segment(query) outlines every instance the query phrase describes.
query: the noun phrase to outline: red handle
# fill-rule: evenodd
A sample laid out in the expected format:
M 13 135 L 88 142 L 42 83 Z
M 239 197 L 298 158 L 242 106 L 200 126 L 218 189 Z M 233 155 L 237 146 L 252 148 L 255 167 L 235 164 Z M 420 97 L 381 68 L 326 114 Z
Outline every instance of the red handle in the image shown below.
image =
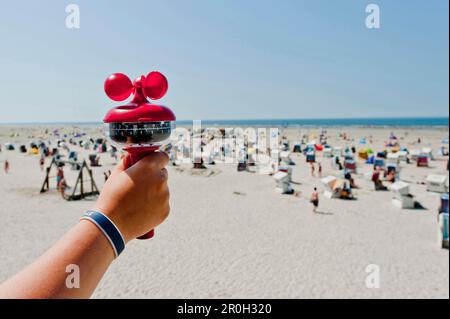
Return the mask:
M 130 168 L 132 166 L 138 162 L 143 158 L 149 154 L 150 153 L 144 152 L 135 152 L 137 153 L 132 152 L 134 153 L 129 153 L 125 160 L 124 164 L 126 169 Z M 137 238 L 140 240 L 146 240 L 154 238 L 155 233 L 153 229 L 146 234 L 140 237 Z

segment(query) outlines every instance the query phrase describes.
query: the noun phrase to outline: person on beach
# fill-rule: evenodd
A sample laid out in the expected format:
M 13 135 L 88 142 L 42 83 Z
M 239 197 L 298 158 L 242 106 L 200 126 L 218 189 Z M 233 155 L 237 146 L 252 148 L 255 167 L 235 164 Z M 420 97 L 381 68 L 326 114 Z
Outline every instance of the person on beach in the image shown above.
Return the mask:
M 41 171 L 42 171 L 44 170 L 45 160 L 44 156 L 41 156 L 39 163 Z
M 111 264 L 130 241 L 147 233 L 161 224 L 166 220 L 170 212 L 167 166 L 169 159 L 166 154 L 157 152 L 147 156 L 129 169 L 125 169 L 124 161 L 118 164 L 102 191 L 96 203 L 62 239 L 37 260 L 19 273 L 0 285 L 0 299 L 50 299 L 73 298 L 81 299 L 90 297 Z M 104 227 L 96 223 L 99 219 L 103 223 Z
M 57 170 L 56 180 L 57 184 L 57 189 L 60 190 L 60 185 L 61 181 L 65 178 L 64 174 L 64 171 L 62 167 L 63 166 L 59 166 Z
M 319 204 L 319 196 L 317 188 L 314 188 L 314 190 L 311 196 L 311 202 L 313 205 L 313 213 L 317 213 L 317 211 Z
M 10 165 L 8 160 L 5 160 L 4 165 L 4 170 L 7 175 L 9 173 Z
M 335 158 L 335 163 L 339 170 L 342 170 L 343 168 L 343 166 L 341 162 L 340 163 L 340 159 L 337 155 Z
M 378 166 L 374 172 L 373 171 L 372 178 L 372 182 L 374 183 L 374 187 L 375 191 L 386 191 L 387 189 L 388 188 L 384 186 L 380 178 L 380 169 Z
M 386 178 L 387 181 L 391 183 L 395 183 L 396 180 L 395 171 L 389 171 L 391 172 L 387 173 Z
M 321 178 L 322 178 L 322 174 L 323 170 L 321 163 L 319 161 L 318 166 L 318 177 Z
M 60 181 L 58 185 L 58 190 L 60 193 L 63 199 L 65 198 L 65 192 L 67 188 L 67 186 L 68 186 L 65 178 L 63 177 Z
M 350 172 L 346 172 L 344 176 L 345 179 L 349 181 L 350 187 L 351 189 L 355 189 L 358 188 Z

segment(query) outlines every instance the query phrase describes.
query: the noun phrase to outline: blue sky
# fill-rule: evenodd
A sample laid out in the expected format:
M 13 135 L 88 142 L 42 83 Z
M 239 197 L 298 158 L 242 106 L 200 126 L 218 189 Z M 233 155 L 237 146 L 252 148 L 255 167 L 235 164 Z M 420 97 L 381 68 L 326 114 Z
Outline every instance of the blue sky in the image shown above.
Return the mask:
M 448 0 L 398 0 L 394 1 L 332 0 L 159 0 L 137 1 L 46 0 L 42 1 L 0 1 L 0 122 L 100 121 L 109 109 L 118 104 L 109 100 L 103 92 L 103 81 L 110 73 L 123 72 L 133 78 L 153 70 L 160 70 L 168 77 L 170 85 L 169 93 L 160 103 L 170 106 L 181 120 L 194 119 L 233 119 L 382 117 L 449 116 L 449 83 Z M 374 2 L 381 7 L 381 30 L 368 30 L 365 25 L 365 6 Z M 78 4 L 81 10 L 81 29 L 73 30 L 65 28 L 65 6 L 71 3 Z

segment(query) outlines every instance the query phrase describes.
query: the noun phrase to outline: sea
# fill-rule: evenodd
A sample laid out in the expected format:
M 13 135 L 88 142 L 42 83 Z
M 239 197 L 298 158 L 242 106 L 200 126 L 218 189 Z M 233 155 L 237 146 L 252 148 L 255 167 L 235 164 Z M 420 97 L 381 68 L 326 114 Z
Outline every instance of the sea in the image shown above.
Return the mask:
M 449 127 L 449 117 L 419 117 L 417 118 L 356 118 L 326 119 L 253 119 L 231 120 L 202 120 L 201 122 L 202 126 L 218 126 L 225 127 L 229 126 L 252 127 L 322 127 L 406 127 Z M 193 121 L 177 121 L 177 125 L 192 125 Z
M 314 119 L 244 119 L 222 120 L 201 120 L 202 127 L 290 127 L 294 128 L 299 127 L 425 127 L 423 128 L 432 127 L 449 128 L 449 117 L 412 117 L 408 118 L 366 118 Z M 5 125 L 10 126 L 17 125 L 24 126 L 35 125 L 39 126 L 48 125 L 101 125 L 101 122 L 51 122 L 47 123 L 0 123 L 0 125 Z M 193 120 L 180 120 L 175 123 L 180 126 L 193 126 Z

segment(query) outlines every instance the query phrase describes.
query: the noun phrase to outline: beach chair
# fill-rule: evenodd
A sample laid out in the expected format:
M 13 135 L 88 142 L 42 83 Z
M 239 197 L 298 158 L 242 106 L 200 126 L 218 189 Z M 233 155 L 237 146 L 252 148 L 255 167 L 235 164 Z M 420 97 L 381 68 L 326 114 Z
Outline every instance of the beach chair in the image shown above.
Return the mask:
M 392 201 L 394 206 L 403 209 L 414 209 L 415 205 L 414 196 L 410 194 L 410 185 L 407 183 L 401 181 L 393 184 L 388 187 L 389 190 L 393 193 L 393 197 Z
M 247 170 L 247 162 L 245 161 L 239 161 L 238 163 L 237 170 L 238 172 L 242 172 Z
M 274 173 L 275 165 L 275 161 L 269 156 L 265 154 L 258 154 L 257 159 L 257 170 L 259 174 L 266 175 L 270 175 Z
M 388 189 L 379 178 L 373 178 L 374 188 L 375 191 L 387 191 Z
M 448 187 L 447 189 L 446 183 L 448 180 L 448 176 L 444 175 L 435 175 L 433 174 L 428 176 L 426 180 L 427 187 L 427 191 L 431 192 L 442 193 L 447 193 L 448 191 Z
M 441 197 L 441 204 L 439 209 L 439 213 L 449 213 L 449 194 L 443 194 Z
M 337 182 L 337 178 L 334 176 L 329 176 L 322 179 L 321 178 L 321 183 L 322 183 L 325 189 L 324 192 L 324 197 L 329 198 L 327 199 L 337 198 L 338 196 L 338 194 L 333 190 L 335 190 L 335 186 Z
M 417 161 L 417 167 L 428 167 L 429 165 L 429 157 L 426 155 L 424 155 L 422 154 L 418 156 Z
M 381 169 L 385 169 L 386 164 L 385 163 L 385 159 L 383 158 L 377 157 L 379 158 L 375 158 L 374 163 L 374 169 L 380 168 Z
M 368 150 L 360 150 L 358 153 L 358 158 L 361 160 L 367 161 L 369 157 L 369 155 L 367 151 Z
M 396 153 L 391 153 L 387 154 L 386 163 L 386 165 L 392 164 L 397 165 L 400 163 L 399 155 L 398 152 Z
M 346 159 L 344 162 L 344 168 L 346 172 L 351 173 L 356 173 L 356 161 L 355 161 L 352 159 Z
M 373 156 L 371 156 L 367 159 L 366 164 L 373 165 L 374 165 L 375 161 L 375 156 L 371 155 Z
M 439 226 L 438 235 L 439 245 L 444 249 L 449 249 L 449 213 L 441 213 L 439 216 Z
M 279 171 L 281 172 L 276 173 L 273 177 L 276 182 L 276 187 L 275 191 L 278 193 L 283 194 L 291 194 L 295 193 L 291 186 L 291 178 L 288 173 Z

